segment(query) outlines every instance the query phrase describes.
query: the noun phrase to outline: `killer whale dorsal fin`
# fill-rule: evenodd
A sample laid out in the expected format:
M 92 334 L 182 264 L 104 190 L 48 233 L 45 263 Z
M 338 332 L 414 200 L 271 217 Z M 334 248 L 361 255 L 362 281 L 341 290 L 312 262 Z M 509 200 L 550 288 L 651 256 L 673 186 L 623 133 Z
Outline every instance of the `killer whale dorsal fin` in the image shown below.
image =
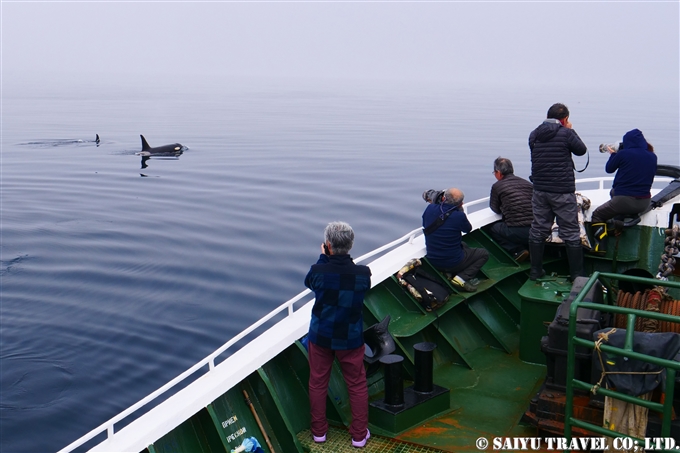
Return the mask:
M 96 134 L 95 144 L 96 143 L 100 143 L 100 138 L 98 134 Z
M 141 139 L 142 143 L 142 151 L 147 151 L 151 148 L 143 135 L 140 134 Z

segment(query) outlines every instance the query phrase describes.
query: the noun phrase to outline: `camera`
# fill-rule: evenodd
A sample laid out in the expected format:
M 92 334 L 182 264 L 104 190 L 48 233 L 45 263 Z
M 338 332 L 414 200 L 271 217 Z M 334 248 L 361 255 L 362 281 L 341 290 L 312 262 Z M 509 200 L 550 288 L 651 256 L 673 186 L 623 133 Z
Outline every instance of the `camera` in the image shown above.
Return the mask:
M 430 189 L 423 192 L 422 196 L 424 200 L 429 203 L 436 204 L 441 204 L 446 190 L 436 190 Z
M 599 149 L 600 153 L 610 153 L 610 152 L 614 153 L 618 151 L 618 150 L 622 148 L 622 143 L 620 142 L 615 142 L 617 143 L 609 144 L 600 144 Z

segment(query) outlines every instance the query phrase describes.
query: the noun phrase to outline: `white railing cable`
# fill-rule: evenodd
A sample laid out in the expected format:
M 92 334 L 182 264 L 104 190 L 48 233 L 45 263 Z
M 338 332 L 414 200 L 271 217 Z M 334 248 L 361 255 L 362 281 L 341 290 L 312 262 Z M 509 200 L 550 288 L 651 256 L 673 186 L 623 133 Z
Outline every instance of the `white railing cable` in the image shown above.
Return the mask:
M 357 258 L 353 261 L 358 262 L 362 262 L 376 255 L 385 251 L 402 243 L 412 243 L 412 241 L 418 234 L 422 232 L 422 228 L 418 228 L 414 230 L 398 239 L 380 247 Z
M 487 197 L 479 199 L 478 199 L 468 203 L 464 203 L 463 205 L 463 209 L 466 214 L 470 213 L 469 212 L 469 208 L 489 201 L 491 197 Z M 487 205 L 488 207 L 488 203 L 487 203 Z

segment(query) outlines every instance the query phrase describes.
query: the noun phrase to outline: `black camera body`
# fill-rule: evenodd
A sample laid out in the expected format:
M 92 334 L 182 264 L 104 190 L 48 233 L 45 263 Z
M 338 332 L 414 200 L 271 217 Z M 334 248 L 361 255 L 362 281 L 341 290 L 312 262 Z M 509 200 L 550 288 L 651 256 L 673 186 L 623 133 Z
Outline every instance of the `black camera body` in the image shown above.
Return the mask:
M 437 190 L 431 189 L 425 191 L 422 196 L 424 200 L 429 203 L 436 204 L 442 204 L 444 195 L 446 190 Z

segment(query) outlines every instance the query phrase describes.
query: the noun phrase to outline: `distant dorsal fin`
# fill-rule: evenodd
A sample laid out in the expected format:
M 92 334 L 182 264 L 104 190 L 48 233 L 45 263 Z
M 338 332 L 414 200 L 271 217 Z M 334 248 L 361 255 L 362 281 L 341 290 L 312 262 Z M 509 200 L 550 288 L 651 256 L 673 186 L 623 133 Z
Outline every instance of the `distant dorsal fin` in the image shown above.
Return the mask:
M 150 149 L 152 149 L 151 148 L 147 142 L 143 135 L 140 135 L 142 143 L 142 151 L 146 151 Z
M 98 134 L 96 134 L 96 138 L 95 142 L 98 143 L 100 143 L 100 139 Z

